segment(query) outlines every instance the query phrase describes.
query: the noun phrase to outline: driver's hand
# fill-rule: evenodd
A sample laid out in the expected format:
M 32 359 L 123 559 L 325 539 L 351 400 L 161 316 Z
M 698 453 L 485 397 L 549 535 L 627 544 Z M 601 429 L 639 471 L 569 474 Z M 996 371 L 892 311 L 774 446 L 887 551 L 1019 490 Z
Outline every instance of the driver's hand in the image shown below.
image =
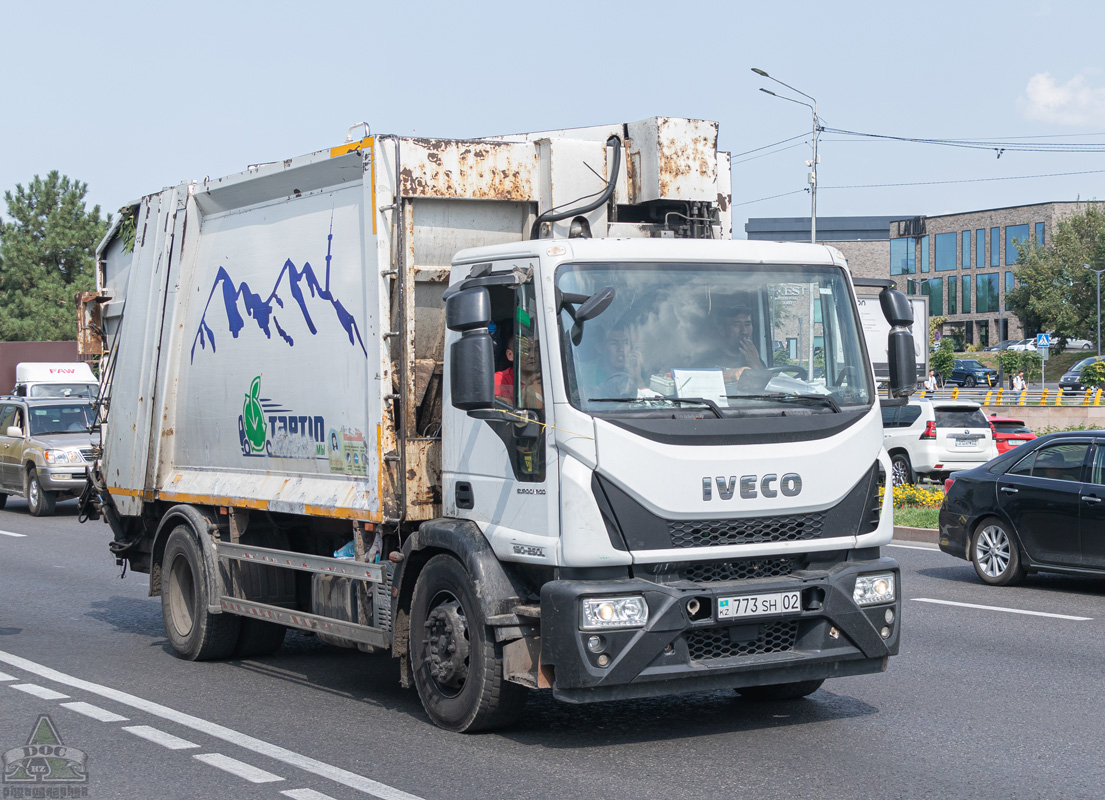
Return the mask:
M 765 368 L 753 341 L 749 339 L 746 339 L 740 343 L 739 349 L 750 365 L 759 368 Z
M 728 383 L 734 383 L 738 381 L 743 373 L 751 367 L 741 367 L 739 368 L 730 368 L 723 370 L 723 374 L 724 380 Z
M 634 349 L 628 351 L 626 355 L 626 372 L 641 384 L 643 383 L 643 375 L 642 371 L 643 363 L 643 359 L 640 351 Z

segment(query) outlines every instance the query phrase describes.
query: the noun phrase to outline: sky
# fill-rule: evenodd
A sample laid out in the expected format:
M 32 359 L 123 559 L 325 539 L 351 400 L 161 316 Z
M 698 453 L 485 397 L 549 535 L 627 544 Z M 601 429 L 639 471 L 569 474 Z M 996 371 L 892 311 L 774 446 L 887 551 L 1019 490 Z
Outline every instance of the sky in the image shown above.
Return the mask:
M 733 236 L 743 238 L 747 217 L 809 217 L 808 169 L 813 116 L 808 108 L 759 92 L 762 87 L 803 100 L 803 96 L 752 72 L 754 66 L 816 100 L 820 121 L 817 215 L 934 215 L 1041 202 L 1105 199 L 1105 65 L 1100 56 L 1105 7 L 1101 0 L 895 3 L 855 2 L 720 3 L 618 2 L 491 3 L 393 2 L 300 3 L 191 0 L 187 3 L 102 4 L 0 0 L 0 46 L 4 67 L 0 92 L 0 192 L 56 170 L 88 185 L 87 202 L 108 213 L 148 193 L 184 180 L 213 178 L 342 143 L 350 125 L 366 120 L 374 133 L 459 138 L 627 122 L 661 115 L 719 121 L 719 148 L 733 153 Z M 1031 152 L 987 146 L 966 148 L 872 138 L 854 133 L 914 139 L 943 139 L 1028 144 L 1090 145 L 1102 152 Z

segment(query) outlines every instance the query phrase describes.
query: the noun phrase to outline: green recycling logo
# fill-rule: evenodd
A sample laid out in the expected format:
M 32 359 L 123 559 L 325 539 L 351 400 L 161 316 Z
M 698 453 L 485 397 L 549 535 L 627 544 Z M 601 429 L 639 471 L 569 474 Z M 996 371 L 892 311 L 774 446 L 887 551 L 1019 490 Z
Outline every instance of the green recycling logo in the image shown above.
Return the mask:
M 242 415 L 242 430 L 243 446 L 248 445 L 251 452 L 258 453 L 265 451 L 267 431 L 264 413 L 259 397 L 261 376 L 257 376 L 252 381 L 249 392 L 245 396 Z

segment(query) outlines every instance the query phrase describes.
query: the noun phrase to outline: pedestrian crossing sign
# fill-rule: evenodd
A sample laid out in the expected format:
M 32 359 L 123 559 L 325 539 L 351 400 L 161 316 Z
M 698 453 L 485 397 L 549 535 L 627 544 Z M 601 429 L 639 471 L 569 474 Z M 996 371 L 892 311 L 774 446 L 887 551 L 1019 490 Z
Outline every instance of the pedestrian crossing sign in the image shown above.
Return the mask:
M 1036 348 L 1046 348 L 1050 347 L 1050 338 L 1049 334 L 1045 333 L 1038 333 L 1036 337 Z

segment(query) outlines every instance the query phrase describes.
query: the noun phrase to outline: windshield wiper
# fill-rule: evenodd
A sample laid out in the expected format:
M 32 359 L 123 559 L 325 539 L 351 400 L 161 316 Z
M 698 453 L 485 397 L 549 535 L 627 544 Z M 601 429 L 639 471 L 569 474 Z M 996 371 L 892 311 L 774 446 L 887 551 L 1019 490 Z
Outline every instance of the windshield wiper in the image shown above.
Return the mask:
M 660 401 L 676 403 L 692 403 L 706 406 L 719 418 L 724 418 L 724 415 L 720 408 L 715 401 L 706 398 L 694 397 L 669 397 L 660 395 L 653 397 L 609 398 L 588 398 L 588 402 L 625 402 L 629 403 L 654 402 Z
M 830 395 L 783 393 L 785 394 L 749 394 L 727 395 L 725 399 L 737 399 L 770 400 L 782 402 L 811 402 L 826 405 L 836 413 L 841 413 L 841 409 L 835 399 Z

